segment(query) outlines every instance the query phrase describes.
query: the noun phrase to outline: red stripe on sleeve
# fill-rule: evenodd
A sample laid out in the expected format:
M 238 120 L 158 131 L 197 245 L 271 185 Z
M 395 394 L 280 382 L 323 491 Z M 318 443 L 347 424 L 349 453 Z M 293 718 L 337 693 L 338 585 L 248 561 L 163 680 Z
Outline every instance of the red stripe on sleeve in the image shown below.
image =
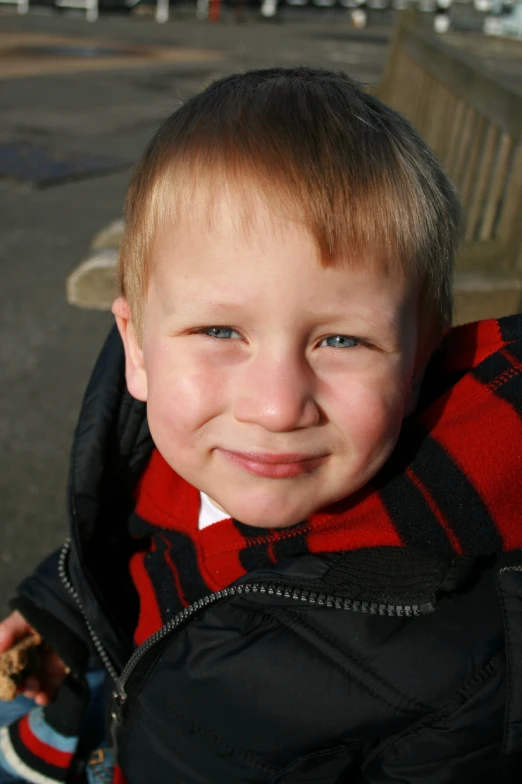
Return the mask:
M 31 754 L 49 764 L 63 769 L 67 769 L 71 763 L 74 754 L 61 751 L 43 742 L 34 735 L 30 727 L 28 716 L 24 716 L 19 722 L 18 726 L 19 736 L 21 741 Z
M 113 775 L 113 784 L 127 784 L 127 781 L 123 773 L 119 767 L 115 765 Z

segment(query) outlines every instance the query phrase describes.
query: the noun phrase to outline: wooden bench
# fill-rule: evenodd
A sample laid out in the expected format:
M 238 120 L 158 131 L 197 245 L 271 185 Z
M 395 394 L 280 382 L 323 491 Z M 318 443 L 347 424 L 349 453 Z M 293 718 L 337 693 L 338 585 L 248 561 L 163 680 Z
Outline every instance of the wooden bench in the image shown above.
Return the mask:
M 457 317 L 461 320 L 499 315 L 520 310 L 522 302 L 522 76 L 517 80 L 513 73 L 522 74 L 522 42 L 487 37 L 481 34 L 454 33 L 440 37 L 416 23 L 415 14 L 405 12 L 395 30 L 384 78 L 379 90 L 379 97 L 409 119 L 436 154 L 460 191 L 464 209 L 463 241 L 457 261 L 456 288 Z

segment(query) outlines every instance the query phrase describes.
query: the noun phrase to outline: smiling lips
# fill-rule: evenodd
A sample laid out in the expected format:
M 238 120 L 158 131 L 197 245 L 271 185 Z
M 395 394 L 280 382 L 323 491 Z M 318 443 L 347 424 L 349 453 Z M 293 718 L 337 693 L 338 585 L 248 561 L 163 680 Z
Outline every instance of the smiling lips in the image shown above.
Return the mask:
M 283 453 L 275 454 L 255 452 L 236 452 L 221 449 L 217 450 L 228 460 L 255 475 L 268 478 L 292 478 L 311 472 L 325 461 L 327 455 L 312 456 L 300 453 Z

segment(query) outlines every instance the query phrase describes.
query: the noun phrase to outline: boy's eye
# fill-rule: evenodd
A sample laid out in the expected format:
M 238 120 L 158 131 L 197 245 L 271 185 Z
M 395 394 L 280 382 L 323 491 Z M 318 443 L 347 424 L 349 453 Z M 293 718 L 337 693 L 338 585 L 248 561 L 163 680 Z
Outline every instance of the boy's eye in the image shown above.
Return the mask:
M 319 345 L 320 347 L 324 346 L 336 348 L 350 348 L 358 346 L 360 342 L 355 338 L 343 335 L 333 335 L 328 337 L 321 341 Z
M 208 327 L 203 330 L 203 333 L 211 337 L 219 339 L 229 339 L 233 338 L 236 339 L 241 337 L 239 333 L 235 330 L 229 327 Z

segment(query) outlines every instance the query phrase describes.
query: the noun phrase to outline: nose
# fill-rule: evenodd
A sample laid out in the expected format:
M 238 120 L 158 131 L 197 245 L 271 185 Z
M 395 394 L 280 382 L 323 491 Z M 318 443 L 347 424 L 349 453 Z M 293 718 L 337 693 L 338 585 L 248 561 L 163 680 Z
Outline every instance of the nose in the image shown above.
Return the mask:
M 234 413 L 237 421 L 258 425 L 269 431 L 276 432 L 287 432 L 317 425 L 320 420 L 320 410 L 314 398 L 314 380 L 312 371 L 305 361 L 283 357 L 259 357 L 251 359 L 237 380 L 238 384 Z

